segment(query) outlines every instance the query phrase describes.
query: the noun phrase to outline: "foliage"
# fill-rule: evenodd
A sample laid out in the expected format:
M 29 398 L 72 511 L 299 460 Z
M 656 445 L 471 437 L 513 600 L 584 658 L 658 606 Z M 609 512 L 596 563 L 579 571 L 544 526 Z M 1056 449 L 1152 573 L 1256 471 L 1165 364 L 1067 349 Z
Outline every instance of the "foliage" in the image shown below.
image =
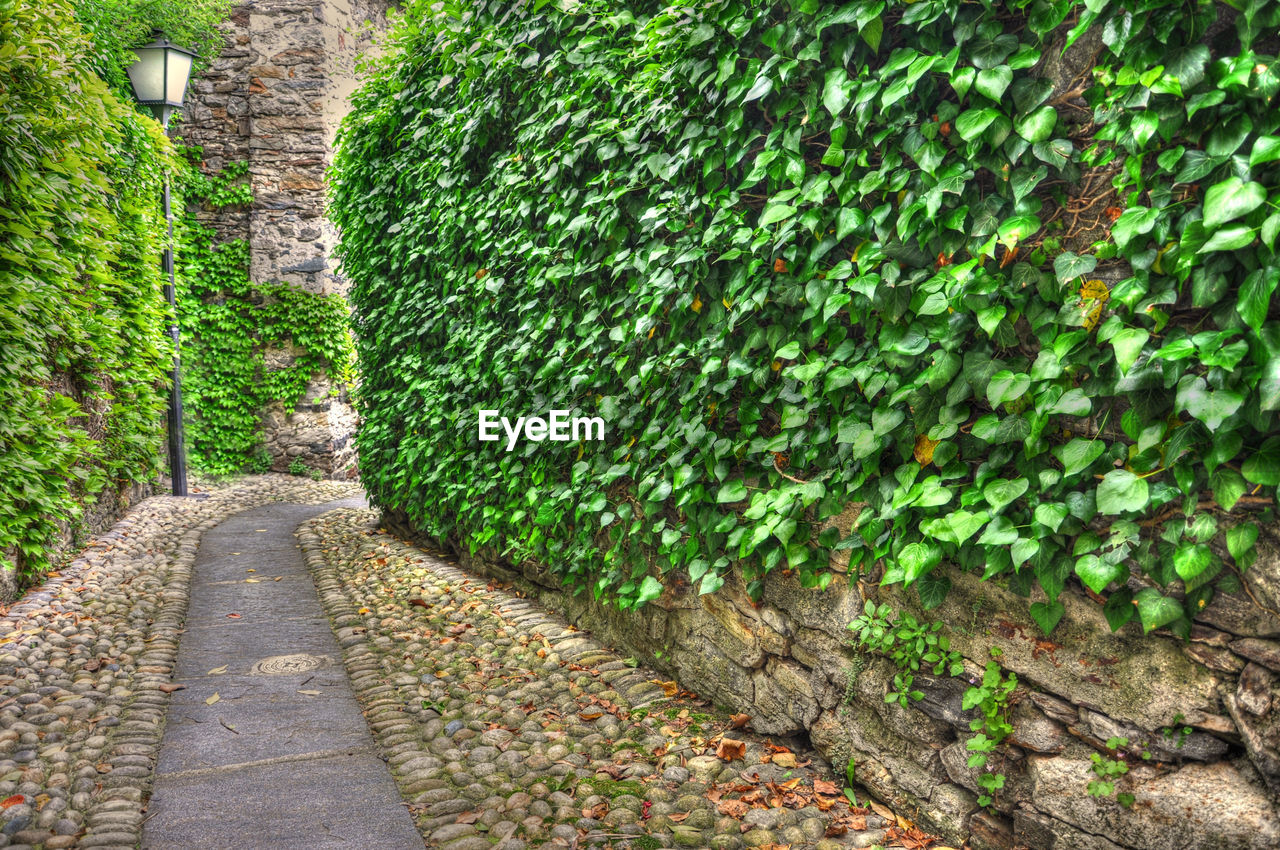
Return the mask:
M 918 701 L 924 698 L 923 692 L 911 689 L 921 664 L 933 664 L 933 675 L 963 676 L 963 660 L 958 652 L 950 649 L 950 639 L 940 633 L 942 622 L 920 623 L 910 613 L 893 611 L 887 604 L 867 600 L 862 614 L 849 624 L 861 648 L 881 654 L 893 661 L 898 670 L 893 679 L 893 688 L 885 696 L 885 701 L 908 707 L 908 699 Z M 1011 673 L 1005 677 L 999 664 L 992 660 L 986 666 L 982 680 L 971 683 L 962 696 L 961 708 L 966 712 L 978 708 L 978 713 L 970 723 L 970 729 L 976 733 L 965 744 L 971 754 L 967 762 L 969 768 L 986 767 L 990 755 L 1013 730 L 1007 719 L 1008 700 L 1017 686 L 1017 674 Z M 976 780 L 985 793 L 979 797 L 979 805 L 990 805 L 995 792 L 1004 786 L 1005 775 L 986 771 Z
M 92 40 L 91 61 L 93 70 L 104 79 L 125 103 L 132 103 L 126 68 L 137 59 L 131 48 L 150 42 L 152 30 L 159 29 L 174 43 L 193 50 L 198 54 L 193 69 L 193 76 L 219 53 L 223 45 L 223 36 L 216 27 L 226 19 L 235 0 L 107 0 L 71 0 L 77 21 Z
M 1086 791 L 1090 796 L 1105 797 L 1115 793 L 1115 780 L 1128 773 L 1128 765 L 1123 759 L 1106 757 L 1096 752 L 1090 754 L 1092 764 L 1091 769 L 1097 778 L 1089 781 Z M 1107 750 L 1114 751 L 1129 744 L 1127 737 L 1112 737 L 1106 743 Z M 1117 800 L 1126 807 L 1131 807 L 1135 799 L 1133 794 L 1123 792 L 1116 794 Z
M 1280 475 L 1280 327 L 1271 304 L 1280 273 L 1280 115 L 1274 38 L 1280 3 L 1018 0 L 996 3 L 719 0 L 545 3 L 410 0 L 342 131 L 333 192 L 345 271 L 352 281 L 363 375 L 362 475 L 374 499 L 436 536 L 545 563 L 568 583 L 633 605 L 673 578 L 713 591 L 732 564 L 758 595 L 768 570 L 790 567 L 811 587 L 829 580 L 827 552 L 845 546 L 857 568 L 885 564 L 884 582 L 916 586 L 926 608 L 941 603 L 956 566 L 1043 596 L 1030 612 L 1050 632 L 1065 611 L 1057 597 L 1070 579 L 1105 597 L 1109 622 L 1188 632 L 1191 617 L 1253 559 L 1257 512 L 1269 520 Z M 606 419 L 604 443 L 525 443 L 512 452 L 475 438 L 478 409 L 533 413 L 571 407 Z M 825 520 L 864 502 L 856 532 L 844 540 Z
M 248 244 L 244 239 L 215 243 L 213 231 L 197 222 L 193 213 L 187 214 L 181 229 L 179 307 L 182 334 L 184 395 L 188 423 L 187 444 L 192 467 L 220 475 L 244 470 L 263 471 L 260 423 L 263 407 L 274 401 L 282 402 L 290 413 L 317 372 L 327 374 L 339 383 L 350 382 L 353 354 L 346 301 L 338 295 L 317 295 L 287 284 L 250 281 Z M 182 172 L 181 193 L 189 202 L 216 209 L 251 203 L 252 191 L 244 180 L 248 164 L 233 163 L 217 174 L 206 174 L 193 164 Z M 267 369 L 266 351 L 287 348 L 294 356 L 289 366 Z M 187 156 L 198 160 L 198 151 L 188 148 Z
M 859 645 L 868 650 L 881 653 L 893 661 L 898 670 L 893 679 L 894 690 L 886 694 L 885 702 L 897 702 L 903 707 L 908 706 L 908 698 L 916 700 L 923 698 L 922 692 L 912 690 L 915 673 L 919 671 L 921 664 L 932 665 L 933 674 L 958 676 L 964 671 L 960 653 L 950 649 L 950 638 L 939 634 L 943 624 L 939 622 L 921 624 L 908 612 L 895 612 L 886 604 L 867 600 L 863 613 L 847 627 L 855 632 Z
M 120 102 L 93 72 L 92 46 L 75 22 L 71 5 L 63 0 L 0 0 L 0 125 L 5 128 L 0 153 L 0 417 L 0 567 L 30 579 L 49 566 L 49 549 L 66 525 L 74 536 L 84 503 L 103 490 L 146 478 L 156 472 L 165 398 L 165 366 L 171 361 L 159 272 L 163 229 L 159 208 L 164 171 L 171 167 L 171 149 L 156 123 Z
M 1017 674 L 1011 673 L 1005 678 L 998 662 L 990 661 L 986 665 L 982 679 L 967 689 L 962 697 L 963 710 L 978 709 L 978 716 L 971 721 L 970 728 L 976 733 L 966 743 L 966 749 L 973 754 L 966 761 L 969 768 L 985 767 L 991 754 L 996 748 L 1013 730 L 1007 718 L 1008 700 L 1017 686 Z M 985 793 L 979 796 L 978 803 L 983 806 L 991 805 L 995 792 L 1004 786 L 1005 778 L 1003 774 L 988 771 L 978 777 L 977 782 Z

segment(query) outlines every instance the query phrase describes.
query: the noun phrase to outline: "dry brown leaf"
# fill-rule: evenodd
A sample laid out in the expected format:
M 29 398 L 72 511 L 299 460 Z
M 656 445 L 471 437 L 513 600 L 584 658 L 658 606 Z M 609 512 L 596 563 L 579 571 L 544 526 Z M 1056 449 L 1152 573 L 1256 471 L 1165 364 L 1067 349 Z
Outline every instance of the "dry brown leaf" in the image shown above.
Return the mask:
M 897 818 L 895 814 L 890 809 L 875 801 L 870 801 L 869 805 L 876 814 L 891 822 L 896 822 Z
M 241 619 L 241 614 L 232 612 L 234 613 L 228 613 L 225 617 L 232 619 Z
M 187 686 L 183 684 L 173 683 L 164 683 L 159 686 L 160 690 L 165 693 L 173 693 L 179 690 L 185 689 Z
M 772 755 L 772 762 L 782 768 L 789 769 L 795 768 L 797 763 L 794 754 L 788 752 L 786 753 L 776 753 Z
M 717 746 L 716 752 L 716 756 L 725 761 L 731 761 L 745 758 L 746 742 L 727 738 L 722 738 Z
M 821 794 L 840 795 L 841 791 L 840 787 L 835 782 L 819 779 L 815 779 L 813 784 L 815 793 Z
M 455 823 L 468 825 L 477 823 L 480 818 L 481 814 L 479 811 L 460 813 L 456 818 Z
M 7 809 L 13 806 L 25 803 L 25 796 L 21 794 L 17 794 L 9 797 L 0 802 L 0 809 Z
M 679 812 L 668 815 L 668 819 L 673 823 L 681 823 L 690 816 L 690 812 Z
M 413 598 L 409 600 L 409 605 L 414 606 L 426 608 L 430 607 L 428 603 L 424 599 L 418 598 Z
M 595 710 L 585 710 L 578 713 L 579 718 L 585 721 L 593 721 L 603 716 L 603 711 Z
M 717 811 L 722 815 L 739 819 L 745 816 L 750 807 L 749 804 L 740 800 L 721 800 L 717 806 Z
M 730 715 L 731 728 L 737 730 L 744 729 L 750 721 L 751 717 L 743 712 L 742 714 L 734 714 Z

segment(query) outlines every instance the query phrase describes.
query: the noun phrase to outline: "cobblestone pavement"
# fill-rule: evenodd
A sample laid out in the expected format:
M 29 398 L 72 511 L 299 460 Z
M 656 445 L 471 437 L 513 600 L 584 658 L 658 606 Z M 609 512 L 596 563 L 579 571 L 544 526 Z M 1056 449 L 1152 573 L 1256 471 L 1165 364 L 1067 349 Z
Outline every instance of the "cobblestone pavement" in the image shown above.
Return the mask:
M 170 679 L 188 597 L 191 573 L 200 534 L 239 510 L 274 501 L 319 504 L 360 494 L 353 485 L 276 475 L 254 477 L 226 486 L 202 487 L 208 499 L 154 497 L 135 506 L 123 520 L 91 542 L 76 560 L 0 614 L 0 848 L 135 847 L 138 842 L 172 685 Z
M 667 684 L 529 601 L 378 531 L 373 511 L 340 509 L 303 524 L 298 535 L 344 654 L 349 677 L 428 846 L 445 850 L 517 850 L 528 846 L 567 847 L 841 848 L 886 845 L 924 848 L 931 840 L 884 808 L 852 808 L 843 796 L 842 785 L 818 759 L 740 728 L 733 716 Z

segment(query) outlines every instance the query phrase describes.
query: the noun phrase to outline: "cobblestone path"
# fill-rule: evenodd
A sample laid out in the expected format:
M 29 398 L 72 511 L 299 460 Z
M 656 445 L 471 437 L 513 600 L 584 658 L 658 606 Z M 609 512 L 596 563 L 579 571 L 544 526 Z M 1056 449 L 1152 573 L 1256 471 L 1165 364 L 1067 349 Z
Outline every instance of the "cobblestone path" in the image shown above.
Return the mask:
M 926 847 L 931 841 L 883 807 L 852 808 L 843 796 L 843 782 L 804 749 L 755 735 L 728 712 L 708 705 L 502 587 L 464 573 L 446 561 L 378 532 L 373 511 L 349 508 L 323 513 L 278 505 L 262 515 L 241 513 L 277 502 L 316 506 L 361 495 L 354 486 L 270 474 L 205 488 L 206 499 L 151 498 L 86 547 L 77 559 L 0 614 L 0 848 L 137 848 L 146 833 L 148 849 L 348 846 L 384 850 L 552 847 L 739 848 Z M 380 803 L 355 784 L 346 803 L 367 803 L 389 823 L 409 812 L 403 833 L 370 827 L 353 837 L 301 768 L 342 758 L 374 759 L 375 774 L 389 766 L 402 799 L 385 783 Z M 213 551 L 267 528 L 277 557 L 301 547 L 312 587 L 298 566 L 232 579 L 233 564 L 214 565 L 206 593 L 192 580 L 202 536 L 230 519 L 208 539 Z M 321 834 L 307 834 L 297 819 L 276 830 L 254 788 L 269 787 L 245 763 L 293 788 L 292 811 L 318 813 Z M 285 670 L 269 687 L 244 674 L 267 656 L 300 654 L 333 658 L 314 681 Z M 368 728 L 330 723 L 334 746 L 314 747 L 307 736 L 328 723 L 294 704 L 298 696 L 361 710 Z M 260 619 L 267 629 L 248 642 L 219 642 L 200 611 Z M 295 589 L 288 599 L 221 612 L 232 585 L 242 597 L 278 574 Z M 224 830 L 164 831 L 171 814 L 198 814 L 201 793 Z M 332 626 L 290 644 L 272 618 Z M 316 590 L 327 617 L 289 607 Z M 203 782 L 236 774 L 239 781 L 218 789 Z M 178 806 L 182 783 L 198 793 Z M 164 735 L 180 746 L 161 756 Z
M 376 513 L 343 509 L 304 523 L 299 538 L 345 654 L 348 673 L 428 846 L 445 850 L 519 850 L 524 847 L 713 848 L 755 847 L 829 850 L 887 844 L 924 847 L 929 839 L 884 809 L 851 809 L 836 778 L 812 755 L 736 728 L 733 716 L 683 693 L 527 600 L 377 530 Z

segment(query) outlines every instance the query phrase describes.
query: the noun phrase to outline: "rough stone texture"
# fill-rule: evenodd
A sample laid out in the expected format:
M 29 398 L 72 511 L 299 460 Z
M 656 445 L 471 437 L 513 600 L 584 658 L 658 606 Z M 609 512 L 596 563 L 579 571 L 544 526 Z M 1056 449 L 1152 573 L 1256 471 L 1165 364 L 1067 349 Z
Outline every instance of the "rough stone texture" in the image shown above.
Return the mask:
M 1272 789 L 1280 779 L 1280 679 L 1271 613 L 1214 600 L 1186 643 L 1162 631 L 1144 636 L 1135 624 L 1112 634 L 1096 603 L 1070 587 L 1060 596 L 1067 614 L 1049 639 L 1028 616 L 1028 600 L 952 571 L 953 589 L 940 609 L 922 613 L 914 597 L 866 583 L 836 581 L 826 590 L 808 590 L 780 570 L 769 573 L 760 603 L 750 602 L 739 580 L 731 576 L 721 591 L 708 597 L 676 585 L 639 611 L 622 614 L 583 595 L 572 596 L 537 564 L 515 569 L 489 553 L 462 559 L 470 568 L 514 582 L 582 626 L 680 680 L 687 687 L 752 716 L 753 728 L 773 734 L 807 734 L 817 750 L 841 772 L 852 757 L 860 784 L 891 806 L 941 834 L 948 842 L 982 848 L 1200 848 L 1217 850 L 1280 846 L 1280 819 Z M 967 659 L 965 677 L 917 675 L 914 685 L 925 697 L 905 708 L 884 701 L 895 670 L 888 660 L 854 651 L 846 625 L 862 612 L 866 592 L 878 601 L 948 625 L 953 647 Z M 977 772 L 965 766 L 971 711 L 962 710 L 962 693 L 994 651 L 1019 681 L 1009 716 L 1015 731 L 993 758 L 991 768 L 1006 775 L 1006 785 L 986 812 L 976 806 Z M 1115 790 L 1137 797 L 1133 809 L 1086 793 L 1096 753 L 1131 765 Z M 1268 569 L 1280 573 L 1280 556 L 1265 549 L 1255 590 L 1260 597 Z M 399 516 L 383 517 L 398 536 L 414 534 Z M 1106 741 L 1119 736 L 1129 740 L 1118 752 L 1107 751 Z
M 332 266 L 337 233 L 324 216 L 326 186 L 325 171 L 331 159 L 336 128 L 348 110 L 347 98 L 356 87 L 354 64 L 358 52 L 370 47 L 370 33 L 383 25 L 390 0 L 252 0 L 236 7 L 225 26 L 224 50 L 199 79 L 193 80 L 180 133 L 186 142 L 203 146 L 206 169 L 215 172 L 235 162 L 247 162 L 255 200 L 248 209 L 231 207 L 197 214 L 203 223 L 216 229 L 218 241 L 242 238 L 250 244 L 250 280 L 285 282 L 316 293 L 345 294 L 346 285 Z M 357 420 L 344 388 L 336 389 L 318 375 L 290 415 L 277 403 L 263 413 L 262 431 L 276 471 L 285 471 L 295 458 L 336 478 L 349 478 L 357 472 L 352 434 Z M 288 351 L 268 353 L 268 367 L 288 365 L 292 358 Z

